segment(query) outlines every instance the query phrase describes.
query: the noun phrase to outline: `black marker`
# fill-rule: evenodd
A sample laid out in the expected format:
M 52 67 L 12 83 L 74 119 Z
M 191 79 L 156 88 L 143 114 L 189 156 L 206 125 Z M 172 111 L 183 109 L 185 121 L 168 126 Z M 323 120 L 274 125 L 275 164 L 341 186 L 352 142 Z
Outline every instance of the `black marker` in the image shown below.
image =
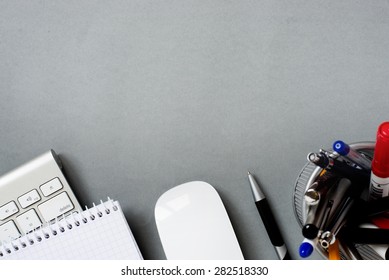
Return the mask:
M 389 244 L 389 229 L 372 228 L 368 228 L 354 227 L 356 228 L 352 228 L 345 230 L 345 237 L 349 240 L 354 243 L 361 244 Z
M 256 206 L 266 229 L 271 242 L 275 248 L 277 254 L 281 260 L 290 260 L 291 258 L 283 240 L 282 236 L 273 214 L 270 208 L 267 200 L 261 189 L 259 187 L 256 181 L 249 171 L 248 176 L 250 184 L 253 194 Z
M 372 216 L 381 214 L 389 211 L 389 196 L 385 197 L 379 198 L 373 201 L 370 201 L 364 206 L 365 208 L 362 214 L 364 216 Z
M 345 162 L 331 156 L 327 151 L 321 150 L 320 153 L 312 153 L 308 154 L 307 159 L 311 162 L 324 169 L 328 171 L 333 172 L 340 177 L 348 178 L 353 184 L 353 188 L 352 192 L 350 196 L 356 197 L 360 196 L 363 191 L 370 183 L 370 174 L 368 171 L 354 167 L 349 165 Z
M 323 150 L 319 153 L 312 153 L 308 154 L 307 159 L 311 162 L 320 167 L 329 171 L 335 172 L 337 175 L 348 178 L 352 181 L 370 181 L 370 174 L 367 170 L 359 169 L 347 164 L 347 163 L 336 158 L 332 158 L 328 153 Z

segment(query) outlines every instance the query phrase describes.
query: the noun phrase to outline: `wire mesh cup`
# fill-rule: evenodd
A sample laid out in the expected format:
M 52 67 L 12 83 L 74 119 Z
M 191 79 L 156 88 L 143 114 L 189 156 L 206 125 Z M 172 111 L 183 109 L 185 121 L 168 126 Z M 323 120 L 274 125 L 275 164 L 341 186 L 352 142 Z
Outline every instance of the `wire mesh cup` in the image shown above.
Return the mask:
M 308 161 L 302 169 L 297 178 L 294 186 L 293 197 L 294 212 L 297 220 L 302 228 L 307 218 L 308 206 L 305 200 L 305 194 L 308 188 L 316 182 L 319 175 L 323 169 Z M 372 260 L 383 259 L 380 254 L 377 253 L 377 246 L 364 244 L 353 244 L 346 242 L 344 242 L 341 247 L 341 259 L 363 259 Z M 368 158 L 372 158 L 374 153 L 375 142 L 365 141 L 367 142 L 358 142 L 350 144 L 350 147 L 354 149 Z M 323 247 L 318 245 L 315 249 L 324 259 L 328 259 L 328 252 Z M 369 186 L 366 186 L 365 192 L 368 192 Z

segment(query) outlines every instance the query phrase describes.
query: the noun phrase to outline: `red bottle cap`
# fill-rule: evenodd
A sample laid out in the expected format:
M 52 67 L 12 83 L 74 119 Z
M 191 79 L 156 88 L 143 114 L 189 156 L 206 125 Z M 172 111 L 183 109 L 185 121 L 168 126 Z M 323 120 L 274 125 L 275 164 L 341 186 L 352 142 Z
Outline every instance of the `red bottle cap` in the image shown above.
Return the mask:
M 372 164 L 372 171 L 377 177 L 384 178 L 389 178 L 389 122 L 384 122 L 378 127 L 377 136 L 374 154 Z

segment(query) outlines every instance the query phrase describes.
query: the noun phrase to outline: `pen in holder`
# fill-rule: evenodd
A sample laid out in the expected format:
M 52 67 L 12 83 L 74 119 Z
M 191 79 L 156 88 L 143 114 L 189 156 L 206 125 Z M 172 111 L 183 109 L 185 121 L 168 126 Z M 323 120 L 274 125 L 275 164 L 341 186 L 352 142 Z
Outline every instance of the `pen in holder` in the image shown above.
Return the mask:
M 351 198 L 344 198 L 343 192 L 354 191 L 356 186 L 351 184 L 349 180 L 343 180 L 340 175 L 337 181 L 333 176 L 329 176 L 328 172 L 318 164 L 314 164 L 322 160 L 319 155 L 308 155 L 309 160 L 300 172 L 295 184 L 293 194 L 293 205 L 296 218 L 302 229 L 305 237 L 316 242 L 315 250 L 324 258 L 329 259 L 328 248 L 334 241 L 333 232 L 338 233 L 345 223 L 345 215 L 350 209 L 359 208 L 351 206 L 356 202 Z M 374 250 L 372 246 L 365 244 L 355 244 L 346 239 L 339 243 L 340 253 L 341 259 L 382 259 L 382 257 Z M 374 156 L 375 142 L 357 142 L 349 145 L 352 150 L 357 152 L 365 157 L 370 159 Z M 360 193 L 358 193 L 358 198 L 363 197 L 367 199 L 369 190 L 369 184 L 365 179 L 369 171 L 363 170 L 362 187 Z M 336 160 L 340 155 L 331 150 L 329 154 Z M 321 191 L 316 192 L 311 190 L 312 186 Z M 343 164 L 336 168 L 349 168 Z M 336 184 L 336 187 L 325 188 Z M 320 234 L 321 240 L 316 240 Z M 346 162 L 341 158 L 340 163 Z M 327 235 L 326 234 L 326 229 L 330 229 Z M 354 162 L 348 162 L 351 166 Z M 359 177 L 356 181 L 360 180 Z

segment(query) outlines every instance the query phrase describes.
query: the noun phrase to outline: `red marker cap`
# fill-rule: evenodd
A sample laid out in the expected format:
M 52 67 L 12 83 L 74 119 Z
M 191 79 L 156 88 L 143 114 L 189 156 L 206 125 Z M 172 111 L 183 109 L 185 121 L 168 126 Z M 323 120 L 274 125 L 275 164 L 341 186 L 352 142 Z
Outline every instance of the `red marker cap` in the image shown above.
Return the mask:
M 371 168 L 374 175 L 381 178 L 389 178 L 389 122 L 384 122 L 378 127 L 376 143 L 374 153 L 372 164 Z

